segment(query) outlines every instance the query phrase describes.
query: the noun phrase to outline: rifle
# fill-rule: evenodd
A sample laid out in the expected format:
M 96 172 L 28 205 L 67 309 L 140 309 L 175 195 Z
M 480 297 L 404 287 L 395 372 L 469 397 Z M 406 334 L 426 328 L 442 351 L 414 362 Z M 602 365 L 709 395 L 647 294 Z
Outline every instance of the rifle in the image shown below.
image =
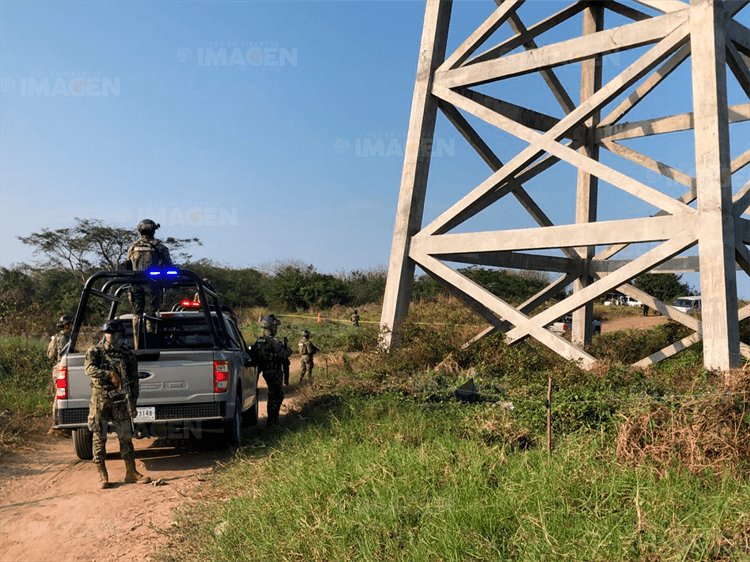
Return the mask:
M 118 358 L 111 358 L 120 376 L 121 385 L 120 383 L 120 389 L 124 392 L 126 404 L 129 416 L 131 428 L 131 432 L 135 435 L 135 427 L 134 420 L 137 416 L 137 410 L 135 402 L 133 399 L 130 384 L 127 378 L 122 364 L 122 360 Z

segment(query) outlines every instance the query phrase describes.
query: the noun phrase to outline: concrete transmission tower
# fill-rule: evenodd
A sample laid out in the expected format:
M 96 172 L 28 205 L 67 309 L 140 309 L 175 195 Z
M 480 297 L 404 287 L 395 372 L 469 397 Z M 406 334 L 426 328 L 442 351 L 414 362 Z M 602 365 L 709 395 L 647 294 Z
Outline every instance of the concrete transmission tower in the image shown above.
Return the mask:
M 737 276 L 750 274 L 750 182 L 743 183 L 750 160 L 750 135 L 741 135 L 730 152 L 730 127 L 750 119 L 750 30 L 738 17 L 750 0 L 624 0 L 547 3 L 560 10 L 537 22 L 523 22 L 523 0 L 496 0 L 491 15 L 446 57 L 452 6 L 451 0 L 427 0 L 382 317 L 385 346 L 397 345 L 399 324 L 407 314 L 417 265 L 480 314 L 489 325 L 477 338 L 501 329 L 510 345 L 530 336 L 564 357 L 591 367 L 597 359 L 583 349 L 591 336 L 593 301 L 616 289 L 693 330 L 689 336 L 638 362 L 639 366 L 659 361 L 703 339 L 705 367 L 724 371 L 739 365 L 741 354 L 750 356 L 750 347 L 740 342 L 739 322 L 750 315 L 750 307 L 738 308 Z M 425 226 L 422 222 L 437 114 L 442 114 L 490 168 L 483 180 Z M 556 275 L 552 283 L 520 306 L 509 305 L 447 263 L 542 271 Z M 630 281 L 643 273 L 699 271 L 703 319 L 685 314 L 633 286 Z M 624 141 L 682 131 L 693 131 L 694 175 L 637 150 Z M 561 117 L 505 99 L 490 89 L 533 74 L 539 74 L 559 105 Z M 536 224 L 530 228 L 466 231 L 466 221 L 507 198 L 515 198 Z M 577 181 L 567 204 L 562 195 L 534 197 L 529 185 L 543 173 L 563 164 L 574 167 Z M 649 211 L 640 217 L 606 218 L 617 215 L 597 193 L 605 186 L 639 199 Z M 680 88 L 692 90 L 692 111 L 673 115 L 669 89 L 662 85 L 684 64 L 691 72 Z M 526 147 L 510 154 L 496 154 L 488 130 L 500 131 L 524 142 Z M 626 122 L 625 117 L 644 100 L 655 101 L 663 116 Z M 558 74 L 568 64 L 580 69 L 580 90 L 572 97 Z M 546 329 L 554 320 L 573 313 L 572 338 L 570 342 Z M 565 203 L 576 212 L 569 224 L 554 224 L 545 211 Z M 540 36 L 575 24 L 573 37 L 539 46 Z M 601 67 L 613 55 L 627 55 L 628 64 L 617 64 L 605 84 Z M 571 285 L 570 295 L 533 316 L 529 313 Z M 741 104 L 728 105 L 728 77 L 743 94 Z M 618 158 L 627 163 L 625 172 L 609 162 Z M 678 197 L 664 186 L 681 187 Z M 613 19 L 622 24 L 608 28 L 604 22 Z

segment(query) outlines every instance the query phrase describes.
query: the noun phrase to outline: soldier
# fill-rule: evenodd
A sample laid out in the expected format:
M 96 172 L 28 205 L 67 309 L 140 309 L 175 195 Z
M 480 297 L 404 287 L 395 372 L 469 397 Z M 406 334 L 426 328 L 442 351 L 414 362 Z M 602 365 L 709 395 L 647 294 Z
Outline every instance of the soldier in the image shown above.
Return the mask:
M 360 317 L 357 310 L 355 309 L 352 314 L 351 317 L 352 326 L 359 327 L 359 321 Z
M 298 344 L 299 351 L 301 355 L 301 365 L 300 384 L 303 380 L 305 375 L 308 374 L 310 385 L 313 381 L 314 354 L 320 350 L 310 341 L 310 334 L 309 330 L 304 330 L 301 332 L 302 338 Z
M 127 251 L 127 264 L 132 270 L 143 271 L 156 267 L 168 267 L 172 265 L 169 251 L 166 246 L 154 237 L 155 231 L 161 226 L 150 219 L 144 219 L 136 226 L 141 237 L 130 245 Z M 129 297 L 134 309 L 133 328 L 135 348 L 139 347 L 138 340 L 140 333 L 140 319 L 142 315 L 152 316 L 158 311 L 161 300 L 161 290 L 160 286 L 134 285 L 131 289 Z M 145 326 L 146 332 L 154 333 L 156 327 L 154 321 L 146 318 Z
M 105 464 L 108 423 L 113 423 L 120 443 L 120 453 L 126 465 L 125 483 L 148 483 L 152 479 L 137 472 L 135 464 L 135 455 L 132 440 L 132 421 L 131 412 L 139 396 L 138 367 L 136 356 L 120 341 L 124 331 L 124 326 L 120 321 L 110 320 L 103 325 L 104 339 L 87 351 L 84 367 L 87 375 L 91 377 L 92 392 L 89 409 L 88 425 L 93 435 L 93 459 L 97 466 L 100 478 L 99 487 L 105 489 L 108 485 L 108 476 Z M 129 410 L 128 399 L 130 397 L 132 406 Z
M 272 314 L 260 320 L 263 328 L 263 333 L 252 346 L 251 353 L 254 363 L 258 366 L 258 370 L 262 373 L 268 388 L 267 413 L 267 427 L 277 423 L 281 406 L 284 398 L 283 389 L 283 370 L 284 364 L 288 363 L 291 350 L 276 339 L 276 333 L 281 322 Z
M 59 362 L 63 351 L 69 342 L 74 320 L 73 314 L 65 314 L 59 318 L 57 326 L 58 332 L 51 337 L 47 351 L 47 356 L 54 364 L 52 373 L 53 415 L 52 423 L 47 433 L 51 435 L 70 437 L 70 430 L 58 430 L 54 429 L 58 417 L 57 410 L 57 376 L 59 368 Z

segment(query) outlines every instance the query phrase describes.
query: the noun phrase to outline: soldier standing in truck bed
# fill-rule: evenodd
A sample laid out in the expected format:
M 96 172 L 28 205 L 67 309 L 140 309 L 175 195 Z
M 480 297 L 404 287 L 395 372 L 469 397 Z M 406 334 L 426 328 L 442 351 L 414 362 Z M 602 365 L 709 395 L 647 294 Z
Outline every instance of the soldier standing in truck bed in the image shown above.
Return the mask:
M 150 219 L 144 219 L 136 226 L 141 237 L 130 245 L 127 251 L 127 264 L 132 270 L 143 271 L 153 268 L 160 268 L 172 266 L 170 254 L 166 246 L 154 237 L 156 230 L 161 226 Z M 133 285 L 130 292 L 129 297 L 134 309 L 133 328 L 135 348 L 139 347 L 138 338 L 140 334 L 140 319 L 142 315 L 152 316 L 158 311 L 161 301 L 161 290 L 160 286 L 138 285 Z M 155 323 L 147 317 L 144 325 L 146 332 L 155 332 Z
M 284 397 L 283 390 L 284 364 L 288 362 L 292 350 L 285 346 L 275 337 L 281 321 L 273 315 L 268 315 L 260 321 L 264 333 L 256 340 L 251 349 L 251 358 L 258 367 L 258 371 L 262 374 L 266 382 L 268 390 L 267 409 L 267 426 L 272 426 L 278 422 L 279 414 Z

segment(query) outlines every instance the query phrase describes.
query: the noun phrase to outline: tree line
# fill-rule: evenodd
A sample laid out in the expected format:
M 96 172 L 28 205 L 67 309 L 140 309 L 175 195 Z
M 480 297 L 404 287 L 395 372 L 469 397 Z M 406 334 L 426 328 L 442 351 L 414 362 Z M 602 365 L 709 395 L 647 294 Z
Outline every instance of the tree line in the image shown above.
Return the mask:
M 51 331 L 60 315 L 75 311 L 83 284 L 88 277 L 97 271 L 122 269 L 128 246 L 139 236 L 136 231 L 111 226 L 98 220 L 76 218 L 74 227 L 53 230 L 45 229 L 18 239 L 33 248 L 36 263 L 16 265 L 10 268 L 0 268 L 0 323 L 5 334 L 45 334 Z M 182 239 L 166 237 L 163 241 L 169 247 L 177 266 L 194 271 L 201 278 L 209 280 L 225 304 L 237 310 L 255 307 L 274 308 L 287 311 L 303 311 L 329 309 L 337 305 L 354 308 L 382 302 L 388 270 L 384 267 L 333 274 L 319 273 L 313 265 L 297 261 L 282 261 L 257 268 L 236 268 L 204 259 L 194 260 L 187 251 L 191 245 L 202 245 L 198 238 Z M 548 274 L 535 272 L 514 273 L 505 270 L 470 267 L 458 270 L 488 290 L 511 304 L 518 305 L 546 287 L 550 281 Z M 635 285 L 656 297 L 668 301 L 690 293 L 690 288 L 674 274 L 657 274 L 636 277 Z M 412 295 L 413 300 L 433 299 L 446 292 L 445 288 L 427 275 L 416 277 Z

